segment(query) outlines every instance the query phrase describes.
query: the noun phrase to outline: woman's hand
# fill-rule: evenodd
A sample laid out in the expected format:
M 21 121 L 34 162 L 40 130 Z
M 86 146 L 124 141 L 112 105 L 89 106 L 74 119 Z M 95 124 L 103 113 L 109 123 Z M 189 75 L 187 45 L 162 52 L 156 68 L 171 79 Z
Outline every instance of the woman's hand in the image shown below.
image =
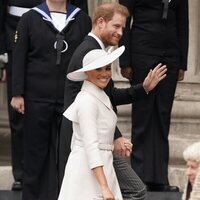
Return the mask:
M 103 170 L 103 166 L 98 166 L 100 167 L 96 167 L 92 169 L 94 174 L 97 179 L 102 190 L 102 192 L 103 200 L 115 200 L 114 196 L 113 195 L 108 186 L 107 182 L 106 177 Z
M 124 144 L 126 148 L 126 151 L 125 156 L 128 157 L 129 157 L 132 152 L 133 146 L 133 145 L 129 139 L 125 138 L 124 139 Z
M 124 156 L 129 157 L 132 152 L 132 149 L 133 145 L 129 139 L 122 137 L 120 137 L 114 140 L 114 154 L 118 155 L 119 156 L 126 157 Z
M 155 88 L 158 83 L 166 77 L 166 74 L 167 70 L 166 65 L 159 64 L 152 70 L 150 70 L 148 74 L 143 83 L 144 90 L 148 93 L 150 91 Z
M 103 200 L 115 200 L 114 196 L 113 195 L 108 186 L 103 186 L 102 188 Z

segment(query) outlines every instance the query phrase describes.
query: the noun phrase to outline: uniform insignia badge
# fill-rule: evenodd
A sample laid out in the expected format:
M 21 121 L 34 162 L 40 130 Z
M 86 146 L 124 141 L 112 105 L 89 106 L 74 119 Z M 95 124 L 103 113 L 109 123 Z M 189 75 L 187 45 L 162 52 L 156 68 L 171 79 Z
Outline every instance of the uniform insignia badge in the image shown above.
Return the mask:
M 166 21 L 168 13 L 169 3 L 172 1 L 170 0 L 162 0 L 162 2 L 164 6 L 163 5 L 163 10 L 162 19 L 165 19 Z
M 14 43 L 16 43 L 18 39 L 18 31 L 16 31 L 15 34 L 14 39 Z

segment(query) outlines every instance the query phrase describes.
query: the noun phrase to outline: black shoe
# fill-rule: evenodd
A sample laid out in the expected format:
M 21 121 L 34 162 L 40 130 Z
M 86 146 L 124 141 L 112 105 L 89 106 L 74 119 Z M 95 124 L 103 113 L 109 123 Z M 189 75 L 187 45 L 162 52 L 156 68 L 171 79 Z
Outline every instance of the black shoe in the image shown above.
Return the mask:
M 171 192 L 179 192 L 179 188 L 176 186 L 163 185 L 160 189 L 160 191 Z
M 151 184 L 146 184 L 147 188 L 147 191 L 151 191 L 156 192 L 154 191 L 161 192 L 179 192 L 179 188 L 177 186 L 173 186 L 162 184 L 155 184 L 149 183 Z
M 18 191 L 22 190 L 22 183 L 19 181 L 15 181 L 12 186 L 12 190 L 14 191 Z

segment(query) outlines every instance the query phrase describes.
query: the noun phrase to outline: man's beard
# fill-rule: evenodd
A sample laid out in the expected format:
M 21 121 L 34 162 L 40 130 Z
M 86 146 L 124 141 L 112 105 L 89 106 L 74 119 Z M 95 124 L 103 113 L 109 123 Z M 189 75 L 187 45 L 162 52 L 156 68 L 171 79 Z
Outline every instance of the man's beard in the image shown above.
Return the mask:
M 120 37 L 118 40 L 113 38 L 113 36 L 109 36 L 105 35 L 101 37 L 101 39 L 105 46 L 114 46 L 118 45 L 118 43 L 120 39 Z

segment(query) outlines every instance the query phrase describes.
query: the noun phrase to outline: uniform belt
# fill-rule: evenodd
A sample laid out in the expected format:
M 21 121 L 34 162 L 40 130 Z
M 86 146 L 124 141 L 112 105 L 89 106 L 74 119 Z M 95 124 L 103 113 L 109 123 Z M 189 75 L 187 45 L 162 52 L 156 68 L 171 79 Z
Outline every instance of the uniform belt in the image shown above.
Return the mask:
M 114 149 L 114 145 L 112 144 L 99 143 L 98 148 L 101 150 L 109 151 L 113 151 Z M 82 142 L 77 140 L 76 139 L 73 143 L 73 145 L 83 147 L 84 146 Z
M 8 6 L 8 13 L 11 15 L 15 16 L 20 17 L 25 13 L 30 10 L 30 8 L 26 8 L 14 6 Z

